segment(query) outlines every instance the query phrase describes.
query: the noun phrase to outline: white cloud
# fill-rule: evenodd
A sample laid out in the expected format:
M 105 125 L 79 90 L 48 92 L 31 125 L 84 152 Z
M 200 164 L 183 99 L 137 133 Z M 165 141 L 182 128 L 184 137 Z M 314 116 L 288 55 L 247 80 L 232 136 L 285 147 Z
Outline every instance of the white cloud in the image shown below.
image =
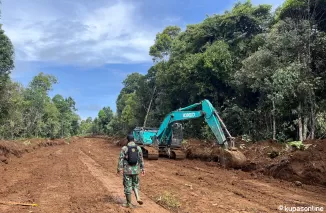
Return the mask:
M 98 0 L 91 6 L 88 5 L 89 1 L 76 1 L 60 0 L 56 1 L 44 0 L 14 0 L 3 0 L 2 16 L 3 20 L 3 27 L 15 46 L 16 52 L 16 59 L 20 61 L 48 61 L 57 63 L 87 65 L 102 65 L 108 63 L 123 63 L 134 62 L 132 63 L 152 61 L 148 54 L 149 48 L 154 42 L 155 34 L 161 29 L 154 29 L 146 28 L 135 4 L 119 1 L 109 4 L 105 1 Z
M 128 63 L 151 62 L 151 58 L 148 54 L 149 48 L 153 43 L 157 32 L 161 31 L 166 25 L 170 24 L 174 25 L 180 23 L 180 18 L 171 16 L 162 19 L 160 23 L 161 26 L 157 26 L 158 22 L 156 20 L 156 27 L 146 25 L 150 20 L 143 18 L 140 6 L 144 7 L 147 6 L 136 1 L 124 0 L 95 0 L 97 1 L 83 0 L 2 0 L 2 17 L 3 27 L 7 34 L 14 43 L 16 56 L 16 61 L 33 61 L 52 62 L 56 64 L 72 64 L 84 66 L 100 66 L 104 64 L 115 63 Z M 266 3 L 275 5 L 274 7 L 281 5 L 284 0 L 251 0 L 255 4 Z

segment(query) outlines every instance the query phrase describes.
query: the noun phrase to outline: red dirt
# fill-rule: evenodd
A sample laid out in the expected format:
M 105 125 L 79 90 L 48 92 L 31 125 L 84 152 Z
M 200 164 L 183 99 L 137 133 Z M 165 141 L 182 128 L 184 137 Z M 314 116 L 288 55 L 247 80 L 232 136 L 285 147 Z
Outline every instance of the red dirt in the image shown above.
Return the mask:
M 262 174 L 289 181 L 300 181 L 306 184 L 319 185 L 326 186 L 326 140 L 315 140 L 305 141 L 304 144 L 312 144 L 306 150 L 302 151 L 298 150 L 294 151 L 286 148 L 285 144 L 278 143 L 272 140 L 268 140 L 249 144 L 244 143 L 246 147 L 242 149 L 239 146 L 241 141 L 237 143 L 237 147 L 244 153 L 248 161 L 246 165 L 241 169 L 244 171 L 249 171 Z M 219 150 L 217 147 L 213 147 L 213 143 L 207 143 L 192 139 L 188 141 L 188 144 L 184 146 L 189 159 L 200 159 L 206 161 L 218 161 Z
M 102 138 L 80 138 L 73 141 L 68 145 L 45 147 L 38 149 L 19 158 L 11 158 L 9 164 L 0 164 L 0 201 L 6 201 L 30 203 L 37 203 L 39 207 L 13 206 L 0 204 L 0 212 L 12 213 L 17 212 L 131 212 L 263 212 L 277 212 L 278 205 L 297 206 L 321 206 L 326 207 L 326 195 L 325 188 L 316 186 L 304 185 L 299 187 L 290 182 L 275 179 L 258 174 L 249 173 L 238 170 L 226 170 L 220 167 L 214 162 L 207 162 L 186 159 L 181 161 L 177 161 L 164 158 L 154 161 L 145 160 L 146 175 L 141 177 L 141 195 L 144 201 L 144 206 L 137 205 L 134 196 L 132 202 L 138 206 L 135 210 L 128 210 L 120 205 L 125 199 L 123 194 L 122 177 L 115 174 L 120 147 L 116 146 L 115 140 Z M 163 202 L 162 196 L 167 192 L 175 196 L 169 200 L 180 203 L 180 207 L 170 207 L 168 203 Z
M 316 141 L 305 141 L 305 144 L 313 144 L 306 150 L 302 151 L 298 150 L 294 152 L 287 153 L 284 157 L 280 158 L 279 162 L 270 165 L 266 168 L 267 170 L 265 173 L 268 175 L 272 175 L 275 177 L 293 181 L 297 180 L 305 183 L 314 185 L 319 184 L 326 186 L 326 140 L 320 140 Z
M 7 164 L 11 157 L 15 156 L 16 157 L 20 157 L 25 153 L 27 153 L 42 147 L 61 145 L 63 145 L 71 142 L 72 141 L 76 140 L 76 137 L 73 137 L 69 139 L 57 139 L 53 140 L 45 139 L 31 139 L 12 141 L 1 141 L 0 139 L 0 163 L 5 163 Z
M 186 153 L 187 158 L 190 159 L 199 159 L 207 161 L 217 161 L 218 155 L 218 147 L 215 147 L 213 143 L 209 142 L 204 142 L 199 140 L 193 139 L 188 139 L 186 144 L 183 145 L 183 147 Z
M 314 140 L 312 141 L 304 141 L 304 144 L 313 144 L 305 150 L 298 150 L 294 151 L 286 148 L 284 145 L 271 141 L 258 142 L 249 146 L 249 147 L 244 150 L 244 153 L 250 162 L 251 163 L 246 170 L 254 170 L 273 177 L 290 181 L 300 181 L 305 184 L 320 185 L 326 186 L 326 140 Z M 279 155 L 273 158 L 269 154 L 274 152 L 275 153 L 279 153 Z

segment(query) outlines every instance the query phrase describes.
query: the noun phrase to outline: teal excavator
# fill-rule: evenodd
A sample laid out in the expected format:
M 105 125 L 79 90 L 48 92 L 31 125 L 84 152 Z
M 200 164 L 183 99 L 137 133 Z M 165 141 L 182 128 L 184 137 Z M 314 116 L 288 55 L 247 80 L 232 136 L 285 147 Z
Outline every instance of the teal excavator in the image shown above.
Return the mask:
M 153 160 L 157 160 L 160 155 L 166 155 L 170 158 L 177 159 L 183 159 L 187 156 L 182 149 L 183 133 L 183 127 L 181 123 L 183 121 L 194 119 L 204 118 L 204 119 L 214 134 L 220 151 L 218 158 L 222 165 L 235 168 L 243 166 L 246 162 L 246 158 L 235 146 L 233 138 L 227 129 L 224 123 L 211 103 L 207 100 L 202 101 L 191 105 L 171 112 L 165 117 L 159 128 L 154 128 L 136 127 L 132 133 L 135 139 L 135 143 L 141 147 L 146 158 Z M 224 135 L 223 128 L 228 137 Z

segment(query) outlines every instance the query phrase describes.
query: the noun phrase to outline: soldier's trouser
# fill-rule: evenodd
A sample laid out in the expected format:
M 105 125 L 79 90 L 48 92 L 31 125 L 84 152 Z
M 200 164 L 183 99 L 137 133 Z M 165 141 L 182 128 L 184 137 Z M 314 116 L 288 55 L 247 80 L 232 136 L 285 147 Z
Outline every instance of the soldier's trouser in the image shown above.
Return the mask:
M 132 190 L 136 188 L 137 189 L 139 189 L 139 179 L 138 174 L 130 175 L 128 175 L 124 174 L 123 177 L 124 193 L 127 194 L 131 194 Z

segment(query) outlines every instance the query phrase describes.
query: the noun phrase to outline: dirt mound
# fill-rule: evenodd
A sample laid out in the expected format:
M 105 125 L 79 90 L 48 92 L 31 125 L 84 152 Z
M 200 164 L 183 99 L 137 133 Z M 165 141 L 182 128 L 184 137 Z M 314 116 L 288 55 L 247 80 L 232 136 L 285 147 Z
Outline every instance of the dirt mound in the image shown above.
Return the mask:
M 198 159 L 206 161 L 213 161 L 217 162 L 219 160 L 217 156 L 220 156 L 223 151 L 222 149 L 221 151 L 221 146 L 217 145 L 216 142 L 212 141 L 202 141 L 198 139 L 189 139 L 183 144 L 183 148 L 186 153 L 187 158 L 192 159 Z M 236 139 L 235 141 L 235 145 L 241 152 L 240 145 L 244 143 L 241 139 Z
M 202 141 L 195 139 L 190 139 L 183 145 L 183 149 L 184 149 L 186 153 L 186 157 L 189 159 L 198 159 L 206 161 L 215 162 L 219 162 L 223 167 L 228 168 L 237 168 L 242 169 L 243 165 L 247 165 L 246 158 L 241 152 L 241 148 L 240 152 L 234 151 L 229 151 L 223 150 L 221 146 L 217 145 L 214 141 Z M 242 141 L 239 141 L 235 143 L 237 148 L 239 148 L 242 143 Z
M 0 141 L 0 163 L 2 162 L 7 164 L 9 162 L 9 158 L 14 156 L 16 157 L 20 157 L 24 154 L 22 153 L 30 152 L 39 148 L 44 147 L 60 145 L 68 144 L 74 141 L 78 140 L 78 137 L 72 137 L 68 139 L 56 139 L 52 140 L 48 139 L 30 139 L 26 140 L 8 141 Z
M 313 144 L 303 151 L 298 150 L 289 154 L 287 158 L 282 160 L 278 164 L 270 165 L 268 168 L 267 173 L 275 177 L 284 179 L 294 181 L 298 180 L 304 183 L 311 184 L 321 184 L 326 186 L 326 140 L 320 140 L 316 141 L 306 141 L 305 144 Z
M 272 140 L 268 140 L 266 141 L 262 141 L 249 144 L 247 144 L 247 148 L 246 146 L 243 151 L 247 158 L 248 158 L 252 161 L 260 160 L 263 158 L 269 161 L 269 159 L 273 159 L 273 154 L 275 155 L 276 153 L 274 152 L 281 152 L 285 147 L 285 145 L 280 143 L 278 143 Z
M 16 156 L 17 157 L 21 157 L 21 155 L 23 152 L 22 147 L 18 144 L 7 141 L 0 141 L 0 162 L 2 162 L 7 164 L 8 163 L 8 159 L 10 155 Z
M 128 144 L 128 140 L 126 139 L 120 139 L 122 138 L 114 140 L 114 143 L 118 146 L 123 147 L 121 146 L 126 146 Z
M 246 157 L 249 163 L 244 167 L 241 169 L 245 171 L 257 170 L 261 170 L 265 168 L 265 166 L 279 161 L 283 156 L 282 155 L 285 151 L 285 145 L 283 144 L 278 143 L 272 140 L 266 140 L 268 141 L 263 141 L 247 144 L 241 150 Z
M 303 141 L 307 148 L 303 151 L 299 150 L 294 150 L 284 144 L 271 140 L 262 141 L 253 143 L 245 143 L 244 141 L 238 140 L 236 142 L 236 147 L 247 157 L 247 162 L 241 169 L 244 171 L 262 174 L 289 181 L 299 181 L 306 184 L 326 186 L 326 140 L 317 140 Z M 195 139 L 190 139 L 182 146 L 188 159 L 198 159 L 208 161 L 218 162 L 221 152 L 220 147 L 216 146 L 211 142 L 206 142 Z
M 248 147 L 244 153 L 250 162 L 251 162 L 250 167 L 245 168 L 245 170 L 256 170 L 264 174 L 289 181 L 300 181 L 303 183 L 315 185 L 321 185 L 326 186 L 326 140 L 313 140 L 309 141 L 304 141 L 304 144 L 309 146 L 306 150 L 292 150 L 284 145 L 270 141 L 260 143 L 256 143 Z
M 201 141 L 197 139 L 190 139 L 185 143 L 183 144 L 183 148 L 186 154 L 186 157 L 189 159 L 199 159 L 207 161 L 218 161 L 218 155 L 220 152 L 219 148 L 213 145 L 215 144 L 212 144 L 214 143 Z

